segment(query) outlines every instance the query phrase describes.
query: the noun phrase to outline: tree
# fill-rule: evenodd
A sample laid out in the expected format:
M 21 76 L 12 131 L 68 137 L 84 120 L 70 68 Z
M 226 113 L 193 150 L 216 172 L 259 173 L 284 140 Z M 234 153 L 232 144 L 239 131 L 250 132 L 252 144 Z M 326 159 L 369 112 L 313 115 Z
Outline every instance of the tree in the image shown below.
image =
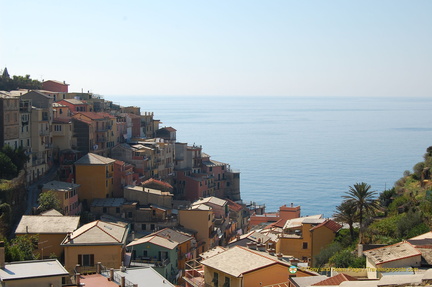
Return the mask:
M 7 203 L 1 203 L 0 206 L 0 214 L 1 212 L 0 219 L 0 235 L 2 236 L 6 236 L 9 232 L 11 220 L 11 215 L 12 211 L 11 206 Z
M 360 243 L 363 243 L 362 233 L 364 228 L 363 225 L 363 221 L 366 214 L 373 214 L 378 206 L 376 199 L 376 191 L 370 191 L 371 186 L 367 183 L 361 182 L 362 183 L 357 183 L 349 187 L 349 191 L 345 193 L 348 195 L 343 196 L 346 200 L 352 202 L 353 206 L 358 213 L 359 225 L 360 225 L 359 240 Z
M 12 162 L 11 158 L 2 152 L 0 152 L 0 178 L 3 179 L 10 179 L 14 178 L 17 174 L 17 169 L 16 165 Z
M 9 242 L 5 239 L 3 240 L 5 243 L 5 257 L 6 261 L 10 262 L 14 261 L 35 260 L 39 258 L 39 254 L 35 254 L 34 252 L 37 248 L 38 236 L 34 235 L 34 236 L 25 235 L 23 236 L 18 236 Z
M 333 242 L 321 250 L 320 253 L 315 256 L 315 258 L 314 263 L 315 267 L 320 268 L 322 267 L 329 262 L 329 259 L 336 253 L 342 250 L 343 250 L 343 248 L 340 243 L 336 242 Z
M 339 222 L 348 224 L 349 226 L 350 234 L 351 238 L 351 242 L 354 242 L 355 239 L 354 228 L 353 226 L 356 221 L 357 223 L 358 216 L 356 208 L 353 201 L 344 201 L 338 206 L 336 206 L 336 211 L 333 215 L 334 219 Z
M 38 209 L 41 213 L 42 212 L 49 210 L 54 209 L 60 212 L 62 212 L 60 200 L 58 199 L 52 190 L 48 190 L 50 191 L 42 192 L 39 196 L 38 201 L 39 205 Z
M 329 260 L 330 265 L 335 267 L 338 268 L 364 268 L 366 264 L 365 258 L 363 257 L 357 257 L 352 251 L 348 249 L 345 249 L 338 252 L 332 256 Z

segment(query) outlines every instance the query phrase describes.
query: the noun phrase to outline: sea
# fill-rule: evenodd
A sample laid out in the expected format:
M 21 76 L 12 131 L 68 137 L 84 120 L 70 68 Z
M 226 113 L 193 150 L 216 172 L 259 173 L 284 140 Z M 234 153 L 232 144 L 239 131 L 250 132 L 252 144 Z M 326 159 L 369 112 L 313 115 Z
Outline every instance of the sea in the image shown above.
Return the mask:
M 352 97 L 329 97 L 209 96 L 105 96 L 104 98 L 122 106 L 139 106 L 142 112 L 153 112 L 155 119 L 161 120 L 161 127 L 174 127 L 177 131 L 177 141 L 202 146 L 204 152 L 210 155 L 212 159 L 229 164 L 232 169 L 240 171 L 242 200 L 246 203 L 264 204 L 268 212 L 276 211 L 283 205 L 301 206 L 301 216 L 321 214 L 325 217 L 332 217 L 336 207 L 343 201 L 342 197 L 354 183 L 367 182 L 377 194 L 392 187 L 406 170 L 412 171 L 412 167 L 422 160 L 427 148 L 432 145 L 432 98 Z

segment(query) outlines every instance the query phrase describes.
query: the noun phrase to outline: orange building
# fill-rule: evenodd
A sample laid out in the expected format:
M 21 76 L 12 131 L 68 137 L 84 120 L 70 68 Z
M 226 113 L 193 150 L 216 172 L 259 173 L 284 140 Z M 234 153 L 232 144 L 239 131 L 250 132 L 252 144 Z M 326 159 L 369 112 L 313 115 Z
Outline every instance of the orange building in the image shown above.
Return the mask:
M 336 234 L 342 227 L 341 225 L 332 220 L 322 218 L 322 215 L 314 215 L 316 216 L 302 217 L 289 220 L 285 223 L 282 234 L 281 234 L 276 242 L 276 253 L 280 253 L 297 258 L 304 262 L 309 262 L 312 267 L 313 265 L 313 258 L 320 253 L 320 251 L 334 240 Z
M 90 206 L 92 200 L 98 198 L 103 198 L 112 197 L 113 193 L 114 173 L 114 164 L 115 160 L 92 153 L 88 153 L 77 161 L 75 163 L 75 180 L 77 184 L 82 185 L 78 192 L 78 198 L 85 205 Z

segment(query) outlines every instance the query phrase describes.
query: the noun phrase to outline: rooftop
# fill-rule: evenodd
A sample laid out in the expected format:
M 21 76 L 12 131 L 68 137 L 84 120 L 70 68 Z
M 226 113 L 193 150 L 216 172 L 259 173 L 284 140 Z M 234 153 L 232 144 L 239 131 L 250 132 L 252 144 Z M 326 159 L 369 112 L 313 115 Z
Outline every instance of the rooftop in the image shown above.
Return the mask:
M 313 284 L 310 286 L 336 286 L 345 281 L 357 281 L 357 279 L 351 276 L 341 273 L 337 275 L 336 275 Z
M 124 243 L 126 239 L 128 228 L 121 224 L 114 223 L 97 220 L 97 221 L 92 222 L 84 225 L 75 231 L 62 242 L 62 245 L 119 245 Z
M 313 276 L 297 277 L 293 277 L 289 279 L 289 280 L 296 285 L 293 286 L 300 287 L 307 287 L 315 283 L 317 283 L 324 280 L 328 278 L 329 277 L 322 275 L 318 275 L 320 276 Z
M 191 240 L 194 238 L 191 236 L 185 235 L 185 234 L 169 228 L 166 228 L 159 231 L 152 233 L 155 235 L 162 237 L 171 239 L 171 240 L 180 244 L 187 241 Z
M 43 185 L 43 189 L 61 191 L 70 191 L 80 186 L 81 185 L 73 183 L 58 181 L 51 181 Z
M 363 252 L 363 254 L 371 260 L 377 265 L 393 261 L 416 256 L 420 256 L 421 252 L 419 251 L 408 242 L 402 242 L 387 246 L 373 249 Z
M 113 163 L 116 161 L 113 159 L 109 158 L 92 153 L 88 153 L 75 162 L 75 165 L 104 165 L 108 164 Z
M 94 199 L 91 204 L 93 208 L 94 207 L 118 207 L 122 206 L 125 202 L 126 200 L 123 198 L 96 198 L 98 199 Z
M 312 223 L 312 222 L 317 224 L 321 223 L 325 221 L 325 219 L 321 218 L 324 216 L 321 214 L 317 215 L 314 215 L 310 216 L 302 217 L 291 219 L 286 221 L 284 228 L 284 229 L 298 227 L 302 226 L 303 223 Z
M 139 239 L 137 239 L 128 244 L 127 247 L 138 245 L 146 243 L 150 243 L 169 249 L 173 249 L 178 246 L 178 243 L 170 239 L 152 234 L 153 235 L 146 236 Z
M 268 266 L 274 264 L 282 263 L 280 262 L 258 254 L 249 249 L 238 246 L 236 246 L 221 253 L 204 260 L 200 262 L 202 264 L 221 271 L 222 272 L 230 275 L 235 277 L 239 277 L 243 274 L 254 270 Z
M 4 268 L 0 269 L 0 280 L 3 281 L 31 278 L 43 277 L 60 276 L 65 276 L 70 273 L 55 259 L 45 260 L 23 261 L 16 262 L 6 263 Z
M 207 197 L 196 201 L 191 205 L 196 205 L 203 204 L 212 203 L 210 204 L 221 206 L 221 207 L 226 205 L 227 203 L 227 201 L 223 199 L 218 198 L 213 196 L 209 196 L 211 197 Z
M 72 232 L 78 228 L 79 224 L 80 216 L 67 216 L 49 215 L 43 214 L 45 215 L 23 215 L 19 223 L 15 233 L 20 234 L 48 234 L 46 233 L 55 234 L 66 234 Z

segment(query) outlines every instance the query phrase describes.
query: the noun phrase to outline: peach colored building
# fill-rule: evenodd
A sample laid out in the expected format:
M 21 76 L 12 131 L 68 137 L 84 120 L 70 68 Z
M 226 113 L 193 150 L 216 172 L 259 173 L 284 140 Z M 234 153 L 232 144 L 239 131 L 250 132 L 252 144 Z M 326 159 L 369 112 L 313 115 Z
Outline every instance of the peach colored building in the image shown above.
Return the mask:
M 80 214 L 81 210 L 81 206 L 78 199 L 78 194 L 80 186 L 79 184 L 70 183 L 66 182 L 58 181 L 51 181 L 45 184 L 44 184 L 42 188 L 42 192 L 52 191 L 59 201 L 61 205 L 64 215 L 76 215 Z
M 285 255 L 292 256 L 304 262 L 308 262 L 312 267 L 314 257 L 320 253 L 322 249 L 333 241 L 337 233 L 342 227 L 341 225 L 329 219 L 322 218 L 322 215 L 317 215 L 313 216 L 303 217 L 288 220 L 283 227 L 283 232 L 278 238 L 276 242 L 276 253 L 281 253 Z
M 42 215 L 23 215 L 19 223 L 15 232 L 16 236 L 33 235 L 38 236 L 38 245 L 35 251 L 36 253 L 40 254 L 40 258 L 44 259 L 49 258 L 53 254 L 58 258 L 63 258 L 64 250 L 63 246 L 61 244 L 64 238 L 70 233 L 77 229 L 79 225 L 80 216 L 65 216 L 52 210 L 41 214 Z
M 84 225 L 67 236 L 66 236 L 61 244 L 64 248 L 65 252 L 65 267 L 69 272 L 73 271 L 77 264 L 88 269 L 86 271 L 96 271 L 96 263 L 101 262 L 106 268 L 118 268 L 123 264 L 126 242 L 129 230 L 129 226 L 124 224 L 108 222 L 98 220 Z

